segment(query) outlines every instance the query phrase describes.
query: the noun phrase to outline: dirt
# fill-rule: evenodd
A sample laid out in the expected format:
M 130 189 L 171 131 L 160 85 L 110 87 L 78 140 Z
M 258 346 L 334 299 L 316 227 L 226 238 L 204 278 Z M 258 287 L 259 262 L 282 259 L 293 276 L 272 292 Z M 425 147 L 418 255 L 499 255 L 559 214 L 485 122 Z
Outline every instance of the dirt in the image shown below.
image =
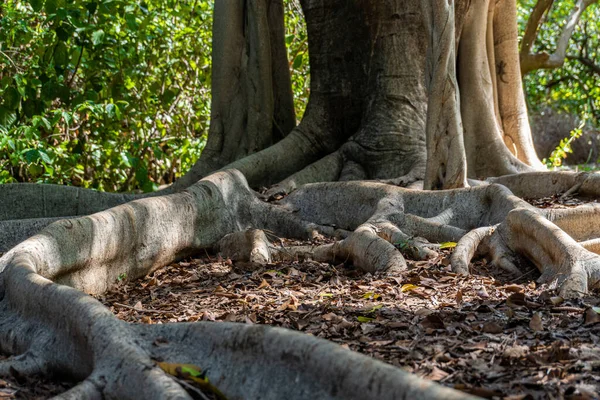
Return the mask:
M 439 383 L 486 398 L 505 399 L 600 399 L 600 300 L 595 293 L 586 298 L 569 301 L 559 298 L 551 287 L 538 286 L 535 281 L 539 274 L 535 268 L 519 276 L 508 275 L 481 260 L 474 262 L 471 276 L 459 276 L 450 272 L 449 259 L 452 249 L 445 249 L 437 258 L 426 261 L 408 261 L 409 270 L 401 276 L 375 276 L 363 273 L 347 264 L 331 265 L 311 261 L 279 263 L 259 268 L 221 258 L 217 255 L 207 253 L 167 266 L 140 280 L 128 282 L 126 277 L 109 292 L 98 298 L 120 318 L 129 322 L 153 324 L 198 321 L 226 321 L 284 327 L 326 339 Z M 35 382 L 23 377 L 0 382 L 0 398 L 45 398 L 65 390 L 65 383 Z M 571 207 L 583 204 L 583 200 L 555 197 L 530 201 L 538 207 Z M 280 245 L 287 246 L 297 243 L 282 239 Z

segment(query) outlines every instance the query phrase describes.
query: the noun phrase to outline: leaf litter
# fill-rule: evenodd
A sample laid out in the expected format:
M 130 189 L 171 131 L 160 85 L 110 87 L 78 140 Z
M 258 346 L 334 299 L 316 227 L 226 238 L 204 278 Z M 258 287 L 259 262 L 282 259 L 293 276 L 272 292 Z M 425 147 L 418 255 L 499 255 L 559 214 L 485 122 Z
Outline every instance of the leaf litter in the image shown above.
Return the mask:
M 332 265 L 310 261 L 277 263 L 258 268 L 208 254 L 169 265 L 140 280 L 129 282 L 125 277 L 108 292 L 97 297 L 121 319 L 130 322 L 153 324 L 201 321 L 222 321 L 279 326 L 323 338 L 441 384 L 485 398 L 496 399 L 600 399 L 600 299 L 597 292 L 586 298 L 566 301 L 549 288 L 535 284 L 538 273 L 535 268 L 520 276 L 512 276 L 481 260 L 474 262 L 470 277 L 453 274 L 448 260 L 453 248 L 448 245 L 437 258 L 425 261 L 408 261 L 409 269 L 402 276 L 367 275 L 349 264 Z M 68 384 L 45 381 L 28 377 L 13 377 L 0 380 L 0 398 L 41 399 L 65 391 Z M 555 197 L 530 201 L 538 207 L 567 207 L 583 204 L 578 199 Z M 283 239 L 285 245 L 300 244 Z

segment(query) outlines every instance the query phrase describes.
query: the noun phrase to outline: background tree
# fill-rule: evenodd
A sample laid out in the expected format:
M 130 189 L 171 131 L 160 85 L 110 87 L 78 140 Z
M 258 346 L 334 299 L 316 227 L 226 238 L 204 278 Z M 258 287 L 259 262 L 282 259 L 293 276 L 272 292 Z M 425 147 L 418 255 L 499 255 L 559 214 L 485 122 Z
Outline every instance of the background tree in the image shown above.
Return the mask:
M 539 1 L 519 1 L 519 25 L 523 36 L 520 51 L 521 64 L 527 96 L 528 109 L 540 118 L 535 118 L 542 127 L 549 127 L 543 121 L 545 115 L 553 120 L 554 125 L 561 114 L 566 114 L 563 124 L 570 124 L 562 136 L 553 138 L 555 150 L 541 155 L 548 158 L 545 164 L 558 166 L 567 155 L 576 139 L 580 137 L 583 131 L 598 131 L 598 121 L 599 97 L 598 87 L 600 76 L 600 60 L 597 54 L 600 10 L 596 1 L 567 2 Z M 578 144 L 581 154 L 579 162 L 596 163 L 596 134 L 586 135 L 586 143 Z M 563 138 L 568 131 L 572 131 L 568 137 Z M 543 142 L 545 138 L 540 137 L 538 142 Z M 539 136 L 545 136 L 542 131 Z
M 457 241 L 451 264 L 456 273 L 469 273 L 469 262 L 476 252 L 489 256 L 496 266 L 515 272 L 529 259 L 542 271 L 541 281 L 555 286 L 563 297 L 581 296 L 600 281 L 598 246 L 598 208 L 593 205 L 564 210 L 537 210 L 520 199 L 564 192 L 597 195 L 600 189 L 596 175 L 543 172 L 532 145 L 521 81 L 515 1 L 333 1 L 304 0 L 311 71 L 310 98 L 301 122 L 295 127 L 287 60 L 284 55 L 283 6 L 279 0 L 242 0 L 214 4 L 213 98 L 207 150 L 187 174 L 159 196 L 131 200 L 134 196 L 114 195 L 58 186 L 6 185 L 0 188 L 4 245 L 38 230 L 52 220 L 61 219 L 8 251 L 0 260 L 0 350 L 19 356 L 0 363 L 0 373 L 61 372 L 84 381 L 62 397 L 189 398 L 188 394 L 159 368 L 153 360 L 171 360 L 202 365 L 219 388 L 231 398 L 366 398 L 410 397 L 433 398 L 465 396 L 420 381 L 396 369 L 304 336 L 274 329 L 223 324 L 131 326 L 117 320 L 106 308 L 82 292 L 101 293 L 123 273 L 133 279 L 201 249 L 217 247 L 225 256 L 261 263 L 289 256 L 335 262 L 340 259 L 373 273 L 402 273 L 407 263 L 393 243 L 407 243 L 416 248 L 415 257 L 427 257 L 444 241 Z M 311 238 L 322 234 L 338 238 L 327 245 L 280 248 L 269 243 L 261 229 L 281 236 Z M 278 183 L 264 196 L 282 200 L 264 203 L 250 188 Z M 281 377 L 278 381 L 297 384 L 264 387 L 264 375 Z M 433 192 L 405 189 L 389 183 L 436 189 L 453 189 Z M 93 212 L 120 205 L 89 216 L 59 219 Z

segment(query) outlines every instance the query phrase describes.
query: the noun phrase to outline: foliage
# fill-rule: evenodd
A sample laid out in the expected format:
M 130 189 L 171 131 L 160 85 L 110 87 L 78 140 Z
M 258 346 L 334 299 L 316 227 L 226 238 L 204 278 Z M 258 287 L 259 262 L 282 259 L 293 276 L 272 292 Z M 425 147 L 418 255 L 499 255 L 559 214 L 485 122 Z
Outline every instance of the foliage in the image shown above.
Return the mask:
M 204 145 L 209 123 L 210 97 L 212 18 L 213 0 L 179 1 L 97 0 L 7 0 L 0 7 L 0 172 L 0 183 L 26 181 L 70 184 L 112 191 L 155 190 L 159 184 L 171 182 L 195 162 Z M 298 118 L 302 116 L 308 94 L 308 64 L 306 31 L 298 0 L 287 0 L 286 40 L 289 50 Z
M 528 107 L 532 111 L 539 111 L 548 106 L 563 112 L 578 116 L 589 121 L 596 126 L 600 126 L 600 66 L 600 6 L 596 4 L 589 7 L 584 13 L 580 22 L 576 28 L 570 41 L 564 66 L 558 69 L 534 71 L 526 75 L 524 80 L 527 96 Z M 569 15 L 575 4 L 574 0 L 555 2 L 546 16 L 545 21 L 539 30 L 537 38 L 533 48 L 534 53 L 546 52 L 550 54 L 554 52 L 561 31 Z M 537 0 L 518 0 L 519 27 L 522 35 L 529 15 Z
M 288 58 L 290 61 L 290 67 L 296 115 L 298 122 L 304 113 L 309 93 L 309 69 L 307 33 L 305 21 L 300 5 L 299 0 L 285 0 L 286 16 L 286 43 L 288 50 Z
M 582 136 L 584 127 L 586 122 L 584 119 L 579 126 L 571 131 L 568 137 L 561 139 L 559 144 L 552 152 L 548 158 L 543 160 L 548 168 L 555 167 L 560 167 L 564 159 L 567 158 L 568 154 L 572 152 L 571 143 L 575 140 Z
M 189 167 L 196 159 L 203 145 L 209 108 L 211 3 L 206 1 L 188 2 L 174 1 L 138 2 L 129 0 L 8 0 L 0 8 L 0 34 L 1 52 L 0 95 L 3 99 L 0 109 L 0 165 L 2 182 L 25 181 L 64 183 L 110 190 L 155 189 L 159 183 L 171 180 L 183 168 Z

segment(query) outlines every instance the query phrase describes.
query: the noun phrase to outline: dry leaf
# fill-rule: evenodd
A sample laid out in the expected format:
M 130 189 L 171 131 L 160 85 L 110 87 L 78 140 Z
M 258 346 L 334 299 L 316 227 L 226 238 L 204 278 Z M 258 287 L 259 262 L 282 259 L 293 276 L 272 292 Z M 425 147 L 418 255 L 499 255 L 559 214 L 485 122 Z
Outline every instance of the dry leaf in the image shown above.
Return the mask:
M 401 288 L 401 292 L 408 292 L 414 290 L 418 288 L 418 286 L 413 284 L 403 284 Z
M 257 288 L 257 289 L 261 289 L 272 286 L 264 279 L 263 278 L 260 284 Z
M 484 333 L 497 334 L 502 333 L 503 331 L 503 327 L 502 327 L 498 324 L 494 322 L 488 322 L 483 325 L 482 330 Z
M 476 291 L 477 295 L 481 298 L 489 298 L 490 296 L 485 288 L 485 286 L 480 286 L 480 287 L 476 289 Z
M 542 319 L 540 313 L 534 313 L 533 317 L 530 319 L 529 326 L 534 332 L 538 332 L 543 331 L 543 326 Z
M 456 302 L 457 306 L 461 307 L 463 300 L 463 294 L 462 289 L 459 289 L 456 294 Z
M 600 315 L 599 310 L 594 310 L 598 308 L 599 307 L 591 307 L 586 309 L 584 316 L 584 321 L 585 325 L 589 325 L 594 324 L 600 322 Z
M 526 297 L 524 293 L 513 293 L 507 298 L 506 303 L 509 307 L 516 307 L 514 308 L 522 307 L 526 307 L 527 305 Z
M 427 374 L 424 377 L 427 379 L 434 381 L 439 381 L 448 376 L 450 374 L 434 366 L 432 370 Z
M 431 314 L 424 318 L 421 322 L 421 324 L 424 328 L 429 329 L 445 329 L 445 325 L 443 321 L 439 316 L 435 314 Z

